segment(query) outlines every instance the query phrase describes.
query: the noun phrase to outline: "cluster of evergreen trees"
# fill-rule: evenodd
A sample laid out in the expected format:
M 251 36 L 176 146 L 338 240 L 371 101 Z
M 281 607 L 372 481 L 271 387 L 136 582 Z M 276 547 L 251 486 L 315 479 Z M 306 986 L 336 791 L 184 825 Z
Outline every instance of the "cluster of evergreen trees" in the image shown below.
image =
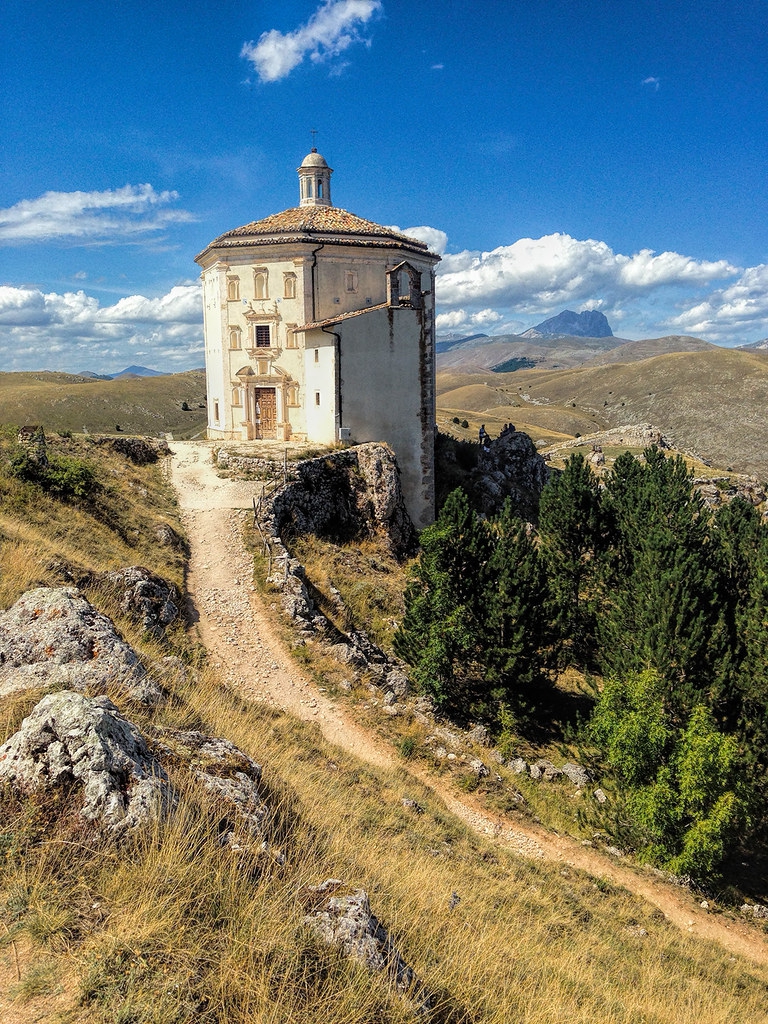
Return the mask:
M 620 818 L 635 849 L 679 874 L 710 877 L 724 860 L 734 839 L 763 830 L 768 761 L 768 530 L 753 505 L 739 498 L 711 513 L 694 487 L 684 461 L 651 447 L 640 461 L 626 452 L 600 484 L 581 454 L 573 455 L 542 492 L 538 531 L 518 520 L 508 506 L 492 521 L 476 517 L 461 490 L 452 492 L 435 524 L 421 533 L 422 552 L 406 591 L 406 613 L 396 638 L 396 650 L 413 668 L 415 679 L 446 714 L 504 722 L 523 704 L 534 711 L 555 671 L 567 663 L 602 676 L 604 683 L 585 732 L 615 778 Z

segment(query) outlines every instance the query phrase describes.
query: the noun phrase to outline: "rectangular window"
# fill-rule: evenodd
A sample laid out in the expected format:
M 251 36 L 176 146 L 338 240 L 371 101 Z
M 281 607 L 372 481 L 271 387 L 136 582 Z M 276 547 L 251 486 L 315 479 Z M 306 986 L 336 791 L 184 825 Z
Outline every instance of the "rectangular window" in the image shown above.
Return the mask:
M 214 404 L 214 419 L 217 423 L 218 422 L 220 417 L 219 414 L 219 404 L 217 400 Z
M 319 351 L 318 349 L 314 349 L 314 362 L 317 363 L 319 362 Z
M 315 393 L 315 404 L 316 406 L 320 406 L 320 392 L 318 391 L 316 392 Z
M 256 347 L 270 347 L 270 325 L 255 325 L 255 341 Z

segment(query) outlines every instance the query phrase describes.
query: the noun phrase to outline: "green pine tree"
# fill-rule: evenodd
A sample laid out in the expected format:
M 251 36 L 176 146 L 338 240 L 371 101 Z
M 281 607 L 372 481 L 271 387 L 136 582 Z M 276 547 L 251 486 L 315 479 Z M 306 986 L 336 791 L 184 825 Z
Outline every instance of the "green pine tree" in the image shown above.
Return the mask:
M 566 662 L 573 659 L 582 664 L 590 662 L 594 647 L 594 595 L 602 543 L 602 521 L 599 482 L 581 453 L 575 453 L 567 460 L 563 472 L 553 476 L 542 492 L 539 513 L 540 552 L 553 602 L 553 611 Z
M 491 550 L 491 542 L 488 530 L 471 509 L 464 493 L 457 489 L 447 499 L 436 522 L 421 533 L 421 552 L 406 589 L 404 618 L 394 638 L 395 651 L 414 668 L 414 677 L 421 690 L 433 697 L 438 707 L 450 713 L 462 713 L 470 700 L 471 681 L 477 674 L 477 659 L 482 647 L 484 579 Z

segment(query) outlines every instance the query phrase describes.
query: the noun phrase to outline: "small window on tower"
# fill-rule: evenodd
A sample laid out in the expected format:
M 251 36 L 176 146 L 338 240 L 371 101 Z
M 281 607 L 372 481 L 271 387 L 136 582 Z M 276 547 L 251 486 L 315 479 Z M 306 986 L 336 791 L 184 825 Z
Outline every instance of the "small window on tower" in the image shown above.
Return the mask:
M 284 298 L 295 298 L 296 294 L 296 275 L 292 273 L 284 273 Z
M 319 351 L 316 347 L 316 349 L 314 349 L 314 362 L 317 363 L 319 362 Z
M 316 390 L 315 395 L 315 404 L 316 406 L 320 406 L 321 402 L 320 396 L 320 392 Z
M 356 292 L 358 284 L 358 276 L 356 271 L 346 271 L 345 278 L 346 292 Z
M 323 198 L 323 183 L 322 179 L 317 179 L 317 198 Z
M 239 277 L 229 277 L 227 280 L 227 299 L 231 301 L 239 300 L 240 296 L 239 283 Z
M 240 327 L 231 327 L 229 331 L 229 345 L 230 349 L 236 350 L 241 348 L 241 331 Z
M 254 329 L 254 334 L 256 347 L 270 347 L 270 325 L 256 325 Z

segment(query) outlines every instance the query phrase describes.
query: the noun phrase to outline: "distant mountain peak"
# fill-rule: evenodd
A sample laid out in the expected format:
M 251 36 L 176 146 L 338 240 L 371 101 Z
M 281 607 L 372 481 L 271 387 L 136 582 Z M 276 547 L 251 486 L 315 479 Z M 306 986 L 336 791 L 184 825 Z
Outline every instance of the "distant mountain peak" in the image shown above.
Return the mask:
M 161 371 L 159 371 L 142 366 L 132 365 L 117 373 L 112 376 L 116 378 L 130 375 L 133 376 L 159 376 L 166 375 Z
M 520 337 L 527 338 L 561 335 L 576 337 L 600 338 L 613 337 L 613 332 L 604 314 L 596 310 L 590 310 L 577 313 L 570 310 L 566 310 L 553 317 L 548 319 L 523 333 Z

